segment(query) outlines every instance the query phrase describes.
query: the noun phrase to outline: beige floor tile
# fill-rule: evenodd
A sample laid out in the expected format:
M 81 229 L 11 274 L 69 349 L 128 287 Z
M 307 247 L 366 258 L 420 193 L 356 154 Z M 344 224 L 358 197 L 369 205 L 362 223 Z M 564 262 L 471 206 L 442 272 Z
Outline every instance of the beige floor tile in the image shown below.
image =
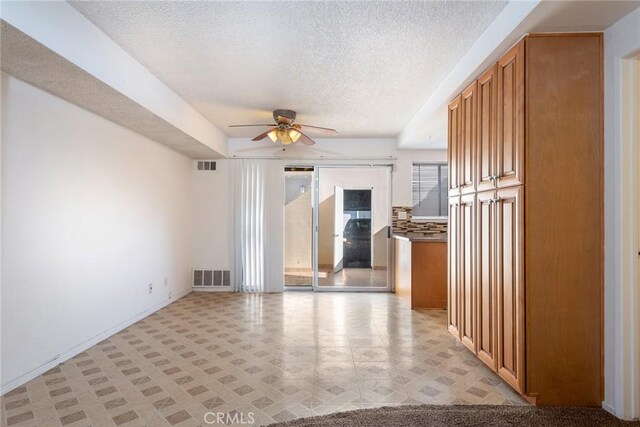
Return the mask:
M 323 347 L 319 347 L 316 353 L 316 364 L 319 362 L 325 362 L 332 361 L 330 362 L 341 361 L 353 361 L 353 355 L 352 350 L 350 346 L 325 346 Z
M 359 387 L 361 395 L 361 399 L 360 403 L 366 404 L 371 403 L 400 403 L 406 400 L 409 397 L 403 383 L 390 380 L 366 380 L 364 381 L 359 381 Z
M 392 379 L 398 376 L 398 374 L 393 363 L 389 361 L 382 361 L 378 362 L 355 362 L 356 373 L 359 380 L 380 379 Z
M 387 351 L 386 347 L 358 347 L 353 349 L 353 355 L 354 361 L 359 362 L 387 362 L 391 361 L 391 357 Z
M 355 362 L 351 360 L 345 361 L 321 361 L 316 363 L 315 368 L 315 376 L 324 377 L 353 378 L 356 377 L 356 373 Z

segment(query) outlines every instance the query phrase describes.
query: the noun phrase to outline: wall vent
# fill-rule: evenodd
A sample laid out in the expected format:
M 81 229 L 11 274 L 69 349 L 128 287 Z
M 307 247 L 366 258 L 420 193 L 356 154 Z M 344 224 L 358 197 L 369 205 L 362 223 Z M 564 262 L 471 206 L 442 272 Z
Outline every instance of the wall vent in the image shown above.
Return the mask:
M 214 161 L 198 161 L 197 164 L 197 170 L 202 171 L 215 171 L 216 169 L 216 162 Z
M 193 281 L 192 286 L 195 288 L 203 288 L 226 287 L 230 287 L 230 270 L 193 270 Z

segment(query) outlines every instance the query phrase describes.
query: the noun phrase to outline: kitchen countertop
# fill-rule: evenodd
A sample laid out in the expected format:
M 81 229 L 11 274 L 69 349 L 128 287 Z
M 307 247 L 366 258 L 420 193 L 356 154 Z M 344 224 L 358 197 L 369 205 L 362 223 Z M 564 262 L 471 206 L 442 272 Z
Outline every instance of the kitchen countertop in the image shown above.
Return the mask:
M 431 233 L 409 232 L 394 232 L 393 237 L 397 239 L 410 241 L 413 242 L 447 242 L 447 233 Z

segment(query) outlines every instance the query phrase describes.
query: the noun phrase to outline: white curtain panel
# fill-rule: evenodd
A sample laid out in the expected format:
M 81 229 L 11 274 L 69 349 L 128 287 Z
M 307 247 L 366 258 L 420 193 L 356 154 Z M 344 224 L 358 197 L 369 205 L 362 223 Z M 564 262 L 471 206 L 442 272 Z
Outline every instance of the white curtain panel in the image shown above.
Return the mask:
M 284 288 L 284 189 L 285 183 L 283 162 L 276 160 L 254 159 L 234 159 L 232 162 L 234 194 L 234 271 L 233 290 L 237 292 L 281 292 Z

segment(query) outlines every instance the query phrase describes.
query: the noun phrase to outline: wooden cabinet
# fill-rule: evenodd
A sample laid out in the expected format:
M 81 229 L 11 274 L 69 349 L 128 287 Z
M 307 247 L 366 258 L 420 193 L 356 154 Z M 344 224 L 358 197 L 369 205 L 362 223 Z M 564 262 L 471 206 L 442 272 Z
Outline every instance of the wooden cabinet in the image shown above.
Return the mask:
M 603 140 L 602 33 L 527 35 L 453 101 L 449 108 L 450 150 L 451 178 L 449 216 L 449 330 L 487 365 L 530 401 L 541 405 L 600 406 L 603 398 L 602 368 L 603 329 L 602 320 L 603 266 Z
M 495 64 L 485 72 L 477 81 L 477 96 L 478 100 L 476 150 L 476 175 L 477 191 L 480 192 L 496 188 L 497 171 L 496 144 L 497 118 L 497 94 L 496 71 L 497 67 Z
M 446 308 L 447 302 L 447 245 L 446 240 L 426 239 L 415 238 L 394 234 L 394 258 L 395 262 L 394 275 L 394 284 L 395 292 L 411 309 L 441 309 Z
M 497 299 L 495 278 L 496 214 L 496 191 L 478 193 L 477 198 L 476 237 L 477 241 L 476 246 L 476 288 L 477 310 L 477 356 L 496 371 L 497 369 L 497 313 L 496 309 Z
M 523 215 L 522 186 L 505 189 L 497 191 L 496 210 L 496 273 L 498 342 L 497 349 L 497 372 L 518 391 L 523 391 L 524 369 L 524 303 L 522 251 Z
M 497 140 L 496 144 L 497 164 L 497 178 L 496 183 L 498 187 L 505 187 L 524 184 L 524 92 L 525 88 L 524 69 L 524 55 L 525 41 L 523 40 L 515 46 L 498 61 L 497 68 Z
M 449 172 L 448 183 L 449 188 L 448 190 L 449 196 L 460 195 L 459 178 L 459 157 L 461 118 L 461 96 L 459 96 L 451 102 L 448 107 L 448 174 Z
M 459 227 L 458 231 L 459 235 L 458 240 L 460 243 L 458 264 L 459 268 L 458 273 L 460 333 L 462 343 L 475 352 L 476 348 L 476 334 L 475 330 L 476 324 L 476 293 L 474 288 L 475 282 L 474 271 L 475 261 L 475 238 L 474 234 L 475 228 L 475 194 L 469 194 L 461 197 L 459 212 Z
M 448 321 L 448 331 L 458 338 L 461 338 L 459 325 L 460 323 L 459 312 L 460 300 L 459 283 L 458 279 L 459 275 L 459 261 L 458 257 L 460 240 L 459 235 L 459 223 L 460 197 L 449 197 L 449 204 L 448 215 L 449 219 L 448 234 L 448 275 L 447 279 L 448 285 L 448 303 L 447 307 Z
M 460 102 L 460 132 L 458 152 L 458 163 L 457 167 L 459 178 L 460 194 L 475 193 L 475 154 L 476 150 L 477 120 L 477 83 L 474 82 L 462 92 Z

